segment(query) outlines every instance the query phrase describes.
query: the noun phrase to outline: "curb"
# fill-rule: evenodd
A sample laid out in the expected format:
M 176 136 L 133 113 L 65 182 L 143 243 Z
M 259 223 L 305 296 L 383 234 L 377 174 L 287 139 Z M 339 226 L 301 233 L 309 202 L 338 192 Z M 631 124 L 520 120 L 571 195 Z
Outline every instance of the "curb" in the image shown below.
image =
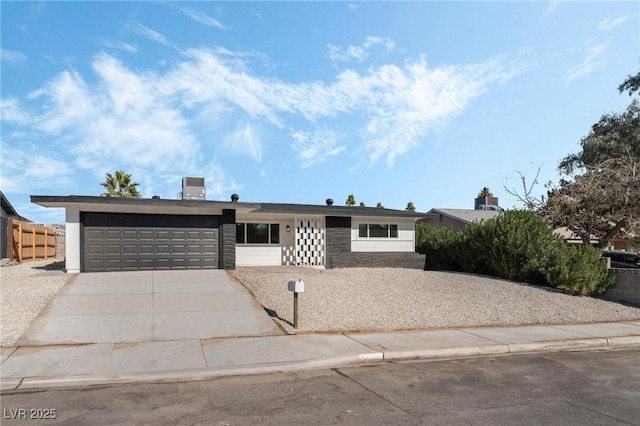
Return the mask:
M 640 346 L 640 336 L 619 336 L 606 338 L 593 338 L 527 343 L 502 344 L 470 347 L 456 347 L 420 350 L 367 352 L 360 354 L 318 359 L 203 369 L 166 371 L 116 376 L 76 376 L 53 378 L 32 377 L 2 379 L 2 394 L 26 391 L 51 390 L 65 388 L 121 385 L 125 384 L 200 381 L 218 377 L 265 374 L 337 367 L 343 365 L 390 361 L 415 360 L 423 359 L 427 360 L 460 358 L 476 356 L 527 353 L 538 353 L 573 350 L 627 348 Z

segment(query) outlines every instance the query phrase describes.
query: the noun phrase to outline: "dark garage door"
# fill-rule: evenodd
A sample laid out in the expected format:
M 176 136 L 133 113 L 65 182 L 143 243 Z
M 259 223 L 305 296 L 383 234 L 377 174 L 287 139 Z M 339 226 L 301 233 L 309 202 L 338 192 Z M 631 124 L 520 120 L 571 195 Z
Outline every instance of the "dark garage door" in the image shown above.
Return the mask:
M 84 212 L 81 216 L 83 237 L 82 260 L 82 270 L 86 272 L 133 270 L 172 269 L 218 269 L 219 225 L 219 217 L 207 215 L 164 215 Z

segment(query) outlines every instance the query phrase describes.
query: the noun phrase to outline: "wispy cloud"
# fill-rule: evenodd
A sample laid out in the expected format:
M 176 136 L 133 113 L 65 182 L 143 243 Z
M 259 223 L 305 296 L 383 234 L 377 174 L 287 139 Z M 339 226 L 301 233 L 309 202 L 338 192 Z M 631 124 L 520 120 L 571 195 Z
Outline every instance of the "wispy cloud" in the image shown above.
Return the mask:
M 599 23 L 597 28 L 600 30 L 610 30 L 619 26 L 632 17 L 630 15 L 626 15 L 617 18 L 611 19 L 606 19 L 602 21 Z
M 395 43 L 391 39 L 384 37 L 370 36 L 359 46 L 350 45 L 345 48 L 336 45 L 328 44 L 327 47 L 329 50 L 329 58 L 335 62 L 347 62 L 351 60 L 361 61 L 365 59 L 369 56 L 369 51 L 372 47 L 380 45 L 388 52 L 394 49 Z
M 548 2 L 546 7 L 544 11 L 543 12 L 542 17 L 543 19 L 548 17 L 554 13 L 555 11 L 559 6 L 561 2 L 561 0 L 552 0 Z
M 13 98 L 6 98 L 0 100 L 0 110 L 2 122 L 11 123 L 22 125 L 27 125 L 31 120 L 29 113 L 20 107 L 18 100 Z
M 582 63 L 571 67 L 565 72 L 565 86 L 575 80 L 587 76 L 605 65 L 605 61 L 602 57 L 602 54 L 606 51 L 607 45 L 605 44 L 600 44 L 596 45 L 591 45 L 586 47 L 586 56 Z
M 8 62 L 14 64 L 21 64 L 25 63 L 28 59 L 26 55 L 20 52 L 6 49 L 0 49 L 0 60 L 4 62 Z
M 216 19 L 204 13 L 183 7 L 179 7 L 179 10 L 184 14 L 195 21 L 207 26 L 215 27 L 223 30 L 227 28 Z
M 134 31 L 140 35 L 151 40 L 166 46 L 169 46 L 170 44 L 167 40 L 162 34 L 151 29 L 139 23 L 135 23 Z
M 28 125 L 60 149 L 75 153 L 76 162 L 68 167 L 94 171 L 99 178 L 117 165 L 137 174 L 155 176 L 157 181 L 149 182 L 149 189 L 159 188 L 157 179 L 174 179 L 177 170 L 184 175 L 200 171 L 216 170 L 212 178 L 220 179 L 212 193 L 221 193 L 241 187 L 211 157 L 225 149 L 244 154 L 261 162 L 265 149 L 259 129 L 267 129 L 270 134 L 290 138 L 286 144 L 303 167 L 311 167 L 345 152 L 364 152 L 367 163 L 372 165 L 383 159 L 391 168 L 396 157 L 416 147 L 430 131 L 466 109 L 471 102 L 490 88 L 492 84 L 503 82 L 515 75 L 514 67 L 501 57 L 463 66 L 429 67 L 423 57 L 400 66 L 391 64 L 368 68 L 363 74 L 352 70 L 341 71 L 328 83 L 316 81 L 291 83 L 271 77 L 263 77 L 251 70 L 251 56 L 233 55 L 212 49 L 194 49 L 184 52 L 183 59 L 167 71 L 131 70 L 113 56 L 103 53 L 96 55 L 92 63 L 93 70 L 98 79 L 84 77 L 76 71 L 64 71 L 29 97 L 28 104 L 35 107 L 27 111 L 15 100 L 5 100 L 3 106 L 3 122 Z M 200 115 L 203 110 L 225 115 L 219 122 L 227 136 L 216 140 L 203 140 L 197 136 L 202 132 L 191 117 Z M 343 129 L 344 120 L 350 121 L 349 131 Z M 380 40 L 369 40 L 370 45 L 385 43 Z M 229 121 L 243 124 L 229 128 Z
M 62 187 L 68 188 L 73 186 L 72 177 L 72 170 L 67 163 L 56 158 L 56 154 L 52 152 L 42 153 L 42 149 L 31 144 L 21 141 L 19 148 L 9 140 L 3 140 L 1 144 L 2 158 L 1 178 L 3 191 L 10 193 L 26 193 L 36 191 L 45 191 L 58 190 Z
M 102 41 L 101 44 L 105 47 L 112 49 L 124 50 L 130 53 L 136 53 L 138 50 L 137 46 L 134 45 L 129 43 L 119 42 Z
M 256 128 L 249 123 L 239 126 L 232 132 L 226 135 L 223 139 L 223 143 L 227 149 L 234 153 L 245 154 L 259 162 L 262 160 L 262 142 Z
M 321 128 L 316 130 L 312 133 L 301 131 L 293 131 L 291 134 L 293 141 L 292 148 L 297 154 L 303 168 L 306 168 L 324 162 L 327 158 L 338 154 L 346 149 L 346 145 L 338 145 L 335 133 L 325 128 Z

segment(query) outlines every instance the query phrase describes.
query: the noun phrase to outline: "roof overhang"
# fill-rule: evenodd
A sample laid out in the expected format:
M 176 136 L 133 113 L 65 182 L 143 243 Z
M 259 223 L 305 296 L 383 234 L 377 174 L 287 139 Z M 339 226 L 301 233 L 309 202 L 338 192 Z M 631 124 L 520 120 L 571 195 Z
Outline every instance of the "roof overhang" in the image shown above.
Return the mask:
M 55 208 L 76 208 L 81 211 L 104 212 L 181 214 L 221 214 L 223 210 L 234 210 L 240 214 L 248 214 L 260 216 L 298 217 L 305 216 L 311 216 L 324 217 L 328 216 L 347 217 L 359 216 L 374 217 L 402 218 L 415 220 L 426 216 L 422 213 L 379 208 L 293 204 L 233 202 L 225 201 L 160 199 L 107 197 L 97 196 L 51 196 L 31 195 L 31 201 L 44 207 Z

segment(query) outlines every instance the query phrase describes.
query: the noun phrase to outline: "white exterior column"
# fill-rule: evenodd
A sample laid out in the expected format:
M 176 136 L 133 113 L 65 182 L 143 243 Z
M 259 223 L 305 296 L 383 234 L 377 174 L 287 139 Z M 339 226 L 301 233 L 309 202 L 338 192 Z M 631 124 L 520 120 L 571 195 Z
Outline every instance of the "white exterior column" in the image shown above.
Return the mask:
M 78 207 L 68 206 L 65 212 L 66 217 L 65 242 L 65 255 L 66 253 L 65 265 L 67 273 L 80 273 L 80 214 Z

